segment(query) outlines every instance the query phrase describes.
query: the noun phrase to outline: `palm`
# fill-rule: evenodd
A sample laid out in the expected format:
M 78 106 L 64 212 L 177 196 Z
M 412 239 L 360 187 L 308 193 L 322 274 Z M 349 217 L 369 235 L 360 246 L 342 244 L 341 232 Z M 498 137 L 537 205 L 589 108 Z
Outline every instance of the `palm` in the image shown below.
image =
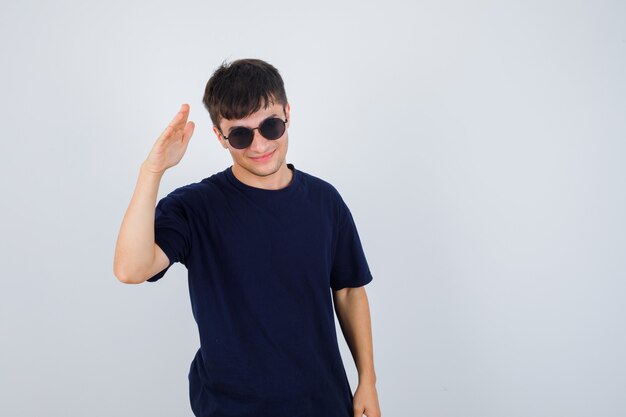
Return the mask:
M 187 148 L 190 139 L 193 133 L 195 126 L 193 122 L 187 120 L 189 113 L 189 105 L 183 104 L 180 111 L 176 115 L 157 140 L 154 145 L 147 159 L 148 166 L 151 171 L 161 173 L 167 169 L 179 163 Z

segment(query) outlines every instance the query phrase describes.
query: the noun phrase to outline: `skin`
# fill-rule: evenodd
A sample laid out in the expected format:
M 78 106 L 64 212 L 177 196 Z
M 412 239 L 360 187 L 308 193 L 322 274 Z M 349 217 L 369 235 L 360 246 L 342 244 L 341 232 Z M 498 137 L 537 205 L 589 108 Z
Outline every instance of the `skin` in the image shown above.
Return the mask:
M 345 339 L 349 347 L 358 371 L 358 385 L 354 394 L 353 405 L 354 417 L 361 417 L 365 415 L 369 417 L 380 417 L 381 413 L 376 386 L 376 376 L 374 368 L 371 325 L 369 305 L 365 287 L 347 288 L 332 292 L 336 313 Z
M 141 168 L 133 196 L 124 217 L 116 245 L 114 263 L 114 274 L 122 283 L 135 284 L 141 283 L 170 265 L 167 256 L 154 241 L 154 210 L 160 181 L 165 171 L 179 163 L 187 148 L 195 128 L 194 122 L 188 121 L 189 105 L 184 104 L 157 140 Z M 262 108 L 245 119 L 220 121 L 220 128 L 228 137 L 230 128 L 235 126 L 258 127 L 261 122 L 272 115 L 288 119 L 285 133 L 278 140 L 266 140 L 256 129 L 252 144 L 246 149 L 234 149 L 214 125 L 213 130 L 221 146 L 229 151 L 233 160 L 233 175 L 242 182 L 253 187 L 275 190 L 286 187 L 294 176 L 285 163 L 288 146 L 288 130 L 291 118 L 289 103 L 284 108 L 278 104 L 273 104 L 267 108 Z M 354 417 L 381 417 L 376 386 L 376 377 L 374 369 L 370 313 L 365 287 L 357 287 L 332 291 L 335 309 L 341 328 L 358 370 L 359 382 L 353 400 Z M 273 152 L 271 157 L 261 163 L 253 158 Z

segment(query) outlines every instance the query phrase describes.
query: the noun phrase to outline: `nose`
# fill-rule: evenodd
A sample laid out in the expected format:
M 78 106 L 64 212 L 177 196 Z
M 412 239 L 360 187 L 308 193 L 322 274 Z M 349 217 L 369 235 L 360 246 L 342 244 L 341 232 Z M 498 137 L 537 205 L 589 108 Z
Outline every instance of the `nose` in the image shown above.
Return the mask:
M 253 130 L 253 140 L 250 146 L 250 150 L 254 152 L 255 155 L 259 156 L 265 153 L 267 153 L 268 147 L 270 141 L 262 136 L 258 129 Z

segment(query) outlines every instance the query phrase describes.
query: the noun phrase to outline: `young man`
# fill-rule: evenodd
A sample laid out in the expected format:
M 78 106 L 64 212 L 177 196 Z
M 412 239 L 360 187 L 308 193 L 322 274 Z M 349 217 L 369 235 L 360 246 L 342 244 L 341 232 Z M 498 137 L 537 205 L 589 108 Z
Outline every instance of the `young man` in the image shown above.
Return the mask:
M 280 74 L 272 65 L 258 59 L 243 59 L 219 67 L 207 83 L 203 103 L 208 109 L 219 144 L 230 152 L 234 165 L 201 181 L 174 190 L 155 205 L 160 180 L 165 171 L 180 162 L 194 130 L 194 123 L 188 120 L 189 106 L 185 104 L 157 140 L 141 167 L 137 185 L 121 226 L 115 252 L 114 273 L 124 283 L 154 282 L 161 278 L 172 264 L 178 261 L 187 267 L 192 310 L 199 329 L 201 344 L 189 370 L 191 408 L 196 416 L 346 417 L 381 416 L 376 389 L 369 307 L 364 287 L 372 278 L 351 213 L 334 186 L 286 163 L 290 109 Z M 353 396 L 338 347 L 332 304 L 358 370 L 359 384 Z

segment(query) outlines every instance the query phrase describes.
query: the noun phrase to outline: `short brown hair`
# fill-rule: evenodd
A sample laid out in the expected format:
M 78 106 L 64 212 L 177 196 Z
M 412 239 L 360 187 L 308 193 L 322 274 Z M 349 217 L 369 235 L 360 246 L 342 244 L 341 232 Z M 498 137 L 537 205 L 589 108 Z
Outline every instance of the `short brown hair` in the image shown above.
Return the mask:
M 269 63 L 259 59 L 238 59 L 229 64 L 225 61 L 213 74 L 207 83 L 202 101 L 207 110 L 214 125 L 219 128 L 222 119 L 242 119 L 258 111 L 262 106 L 266 108 L 277 103 L 284 107 L 288 103 L 283 81 L 277 69 Z

